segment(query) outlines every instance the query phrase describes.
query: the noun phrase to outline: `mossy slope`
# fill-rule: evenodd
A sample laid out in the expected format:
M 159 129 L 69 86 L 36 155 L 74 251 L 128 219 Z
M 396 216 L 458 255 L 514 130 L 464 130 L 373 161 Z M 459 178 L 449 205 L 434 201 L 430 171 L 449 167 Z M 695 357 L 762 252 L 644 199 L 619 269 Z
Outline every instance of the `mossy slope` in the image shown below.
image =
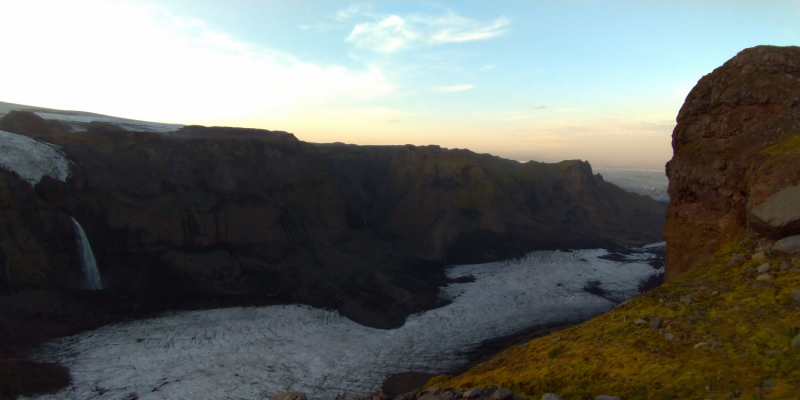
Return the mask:
M 625 399 L 724 399 L 740 391 L 740 398 L 800 399 L 800 349 L 790 347 L 790 342 L 800 329 L 800 311 L 792 305 L 789 293 L 800 286 L 796 258 L 793 268 L 781 270 L 782 263 L 791 261 L 785 256 L 754 260 L 744 250 L 749 242 L 736 239 L 713 257 L 706 265 L 686 273 L 658 288 L 635 297 L 629 303 L 584 323 L 509 349 L 487 362 L 458 377 L 440 376 L 428 381 L 428 386 L 479 387 L 490 385 L 507 387 L 524 396 L 539 398 L 549 391 L 567 399 L 592 399 L 599 394 L 613 394 Z M 774 279 L 756 284 L 756 273 L 746 273 L 747 268 L 757 267 L 769 261 Z M 744 255 L 744 262 L 729 267 L 730 260 L 737 255 Z M 657 319 L 661 320 L 662 333 L 648 324 Z M 688 294 L 693 302 L 687 305 L 679 299 Z M 675 340 L 665 340 L 665 333 L 673 333 Z M 764 387 L 764 380 L 773 381 L 774 387 Z M 647 323 L 636 325 L 637 319 L 645 319 Z

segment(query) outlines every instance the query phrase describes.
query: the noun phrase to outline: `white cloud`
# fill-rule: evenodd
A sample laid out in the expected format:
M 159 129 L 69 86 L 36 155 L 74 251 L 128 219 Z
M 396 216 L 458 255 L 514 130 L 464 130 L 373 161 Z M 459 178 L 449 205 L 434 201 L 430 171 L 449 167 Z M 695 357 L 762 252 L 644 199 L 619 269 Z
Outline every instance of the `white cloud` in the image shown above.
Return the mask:
M 2 91 L 3 101 L 57 108 L 78 109 L 133 118 L 186 123 L 241 117 L 253 114 L 279 116 L 307 107 L 324 105 L 330 102 L 356 101 L 387 95 L 396 88 L 377 66 L 369 66 L 357 71 L 334 65 L 318 65 L 300 60 L 290 55 L 247 42 L 217 30 L 200 20 L 173 15 L 166 8 L 133 3 L 90 0 L 73 2 L 51 1 L 14 2 L 4 6 L 4 23 L 0 25 L 0 37 L 14 38 L 3 42 L 3 52 L 14 57 L 0 64 L 0 75 L 5 77 Z
M 473 85 L 457 85 L 453 86 L 450 86 L 436 87 L 432 89 L 433 91 L 440 92 L 448 93 L 464 91 L 473 88 Z
M 367 48 L 380 52 L 392 52 L 400 49 L 408 43 L 418 38 L 418 34 L 414 33 L 405 20 L 396 15 L 392 15 L 377 22 L 370 22 L 357 24 L 346 39 L 348 41 L 354 42 L 358 47 Z
M 346 9 L 340 10 L 334 15 L 330 17 L 336 20 L 341 21 L 348 19 L 369 9 L 371 5 L 365 4 L 361 4 L 357 5 L 352 5 Z
M 356 24 L 346 40 L 353 43 L 358 47 L 380 52 L 389 53 L 408 48 L 417 43 L 432 45 L 448 43 L 460 43 L 494 38 L 505 34 L 509 31 L 510 20 L 505 17 L 501 17 L 489 22 L 482 22 L 462 17 L 452 12 L 448 12 L 445 16 L 434 17 L 418 14 L 411 15 L 406 18 L 395 15 L 378 18 L 364 13 L 363 15 L 376 20 L 372 22 L 364 22 Z M 360 10 L 351 11 L 352 7 L 339 12 L 350 17 Z
M 456 43 L 479 40 L 485 40 L 500 36 L 508 32 L 508 28 L 510 24 L 510 20 L 503 17 L 496 19 L 489 23 L 483 23 L 461 17 L 452 13 L 443 17 L 432 19 L 421 18 L 419 21 L 426 24 L 435 29 L 429 40 L 434 43 L 447 43 L 452 42 Z

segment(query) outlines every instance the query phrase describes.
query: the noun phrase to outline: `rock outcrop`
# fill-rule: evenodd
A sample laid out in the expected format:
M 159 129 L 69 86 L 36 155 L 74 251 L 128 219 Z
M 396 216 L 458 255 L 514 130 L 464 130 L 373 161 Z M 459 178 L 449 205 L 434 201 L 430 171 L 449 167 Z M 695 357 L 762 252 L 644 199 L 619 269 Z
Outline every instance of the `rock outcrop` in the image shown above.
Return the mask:
M 725 244 L 748 231 L 747 216 L 752 209 L 758 217 L 758 205 L 788 186 L 797 185 L 800 175 L 800 47 L 759 46 L 744 50 L 723 65 L 701 79 L 689 94 L 678 115 L 672 141 L 674 156 L 667 164 L 670 202 L 664 234 L 667 245 L 666 280 L 705 262 Z M 752 217 L 751 229 L 777 237 L 781 235 Z

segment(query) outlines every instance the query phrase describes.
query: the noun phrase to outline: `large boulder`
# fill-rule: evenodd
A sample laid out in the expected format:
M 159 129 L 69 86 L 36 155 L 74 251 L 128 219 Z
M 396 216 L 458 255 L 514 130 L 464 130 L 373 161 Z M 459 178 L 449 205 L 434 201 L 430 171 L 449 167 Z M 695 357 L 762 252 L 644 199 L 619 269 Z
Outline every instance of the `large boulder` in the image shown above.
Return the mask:
M 699 81 L 689 94 L 678 115 L 672 139 L 674 155 L 666 167 L 669 184 L 670 205 L 667 214 L 664 235 L 667 245 L 666 280 L 703 263 L 725 244 L 747 232 L 747 212 L 788 186 L 798 185 L 800 177 L 800 47 L 758 46 L 744 50 Z
M 787 253 L 796 255 L 800 255 L 800 235 L 795 235 L 793 236 L 789 236 L 777 241 L 772 247 L 772 250 Z
M 789 236 L 800 234 L 800 186 L 788 186 L 768 198 L 762 203 L 752 208 L 748 215 L 748 227 L 753 230 L 763 235 L 774 239 L 778 239 Z

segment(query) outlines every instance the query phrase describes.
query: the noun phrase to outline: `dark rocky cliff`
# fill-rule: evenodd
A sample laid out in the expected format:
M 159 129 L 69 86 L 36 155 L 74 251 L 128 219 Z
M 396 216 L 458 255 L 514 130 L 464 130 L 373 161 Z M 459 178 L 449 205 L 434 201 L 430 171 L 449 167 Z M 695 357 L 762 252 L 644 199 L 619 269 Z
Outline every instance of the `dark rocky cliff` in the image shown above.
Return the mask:
M 534 249 L 642 244 L 657 241 L 663 227 L 664 207 L 647 197 L 625 192 L 594 174 L 587 162 L 569 161 L 553 164 L 515 162 L 464 150 L 448 150 L 437 147 L 316 145 L 297 140 L 292 134 L 252 129 L 187 127 L 169 135 L 123 131 L 110 124 L 92 123 L 86 132 L 73 132 L 28 112 L 11 112 L 0 121 L 0 128 L 58 145 L 74 164 L 67 183 L 45 178 L 33 187 L 7 171 L 0 172 L 5 230 L 0 231 L 0 267 L 4 271 L 3 285 L 6 289 L 75 287 L 68 278 L 78 270 L 69 216 L 80 222 L 89 238 L 108 292 L 139 298 L 174 298 L 230 296 L 259 296 L 338 309 L 358 322 L 379 327 L 398 326 L 408 314 L 438 305 L 437 288 L 445 282 L 442 266 L 448 263 L 475 263 L 512 257 Z
M 700 80 L 688 96 L 678 115 L 672 142 L 674 155 L 666 168 L 669 179 L 670 202 L 664 238 L 667 242 L 666 278 L 670 279 L 705 262 L 731 239 L 746 233 L 748 211 L 788 185 L 797 185 L 800 177 L 800 47 L 757 46 L 743 51 Z
M 521 255 L 533 249 L 579 248 L 650 243 L 657 240 L 657 231 L 663 227 L 663 209 L 649 198 L 628 193 L 594 175 L 588 162 L 574 160 L 551 164 L 533 162 L 522 163 L 460 149 L 449 150 L 437 147 L 324 145 L 320 148 L 341 186 L 347 208 L 347 217 L 351 228 L 366 230 L 392 242 L 403 252 L 420 258 L 451 263 L 474 263 Z

